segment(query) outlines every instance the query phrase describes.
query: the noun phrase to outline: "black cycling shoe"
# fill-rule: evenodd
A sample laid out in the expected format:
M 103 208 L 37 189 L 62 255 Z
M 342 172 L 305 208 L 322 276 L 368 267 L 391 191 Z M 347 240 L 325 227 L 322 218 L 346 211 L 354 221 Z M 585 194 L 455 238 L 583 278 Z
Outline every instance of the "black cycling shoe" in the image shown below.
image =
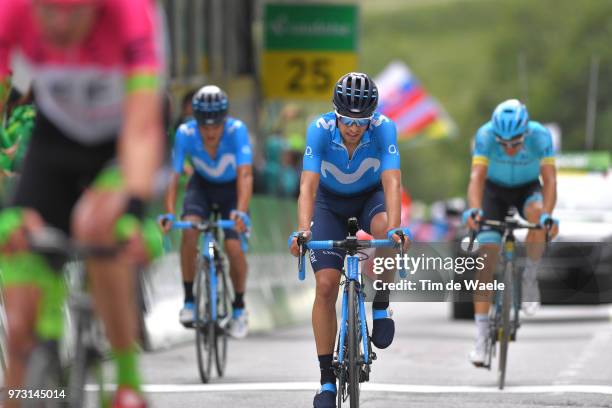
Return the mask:
M 375 347 L 379 349 L 385 349 L 391 345 L 393 341 L 395 330 L 394 321 L 389 317 L 383 317 L 377 318 L 377 316 L 385 315 L 389 316 L 386 310 L 374 310 L 374 316 L 372 333 L 371 340 Z
M 336 388 L 334 384 L 327 383 L 322 386 L 315 396 L 313 402 L 313 408 L 336 408 L 336 394 L 335 390 Z

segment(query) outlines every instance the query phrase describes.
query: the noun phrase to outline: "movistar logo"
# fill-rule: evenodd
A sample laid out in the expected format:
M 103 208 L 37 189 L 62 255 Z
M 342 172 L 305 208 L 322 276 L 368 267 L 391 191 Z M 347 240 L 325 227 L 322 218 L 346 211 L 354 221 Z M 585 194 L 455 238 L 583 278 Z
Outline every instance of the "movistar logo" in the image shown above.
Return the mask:
M 209 176 L 213 178 L 217 178 L 224 174 L 224 173 L 229 166 L 232 166 L 235 170 L 236 166 L 236 160 L 235 155 L 227 153 L 221 156 L 216 166 L 210 166 L 200 159 L 194 156 L 193 161 L 196 167 L 197 168 L 205 173 Z
M 355 172 L 346 174 L 333 164 L 326 161 L 322 161 L 321 166 L 321 173 L 323 177 L 327 177 L 327 173 L 330 173 L 340 184 L 352 184 L 359 180 L 367 171 L 371 169 L 375 172 L 380 168 L 380 160 L 373 158 L 366 158 L 359 166 Z
M 331 119 L 328 121 L 326 122 L 321 116 L 316 123 L 316 126 L 319 128 L 323 128 L 327 130 L 334 129 L 335 127 L 335 120 Z

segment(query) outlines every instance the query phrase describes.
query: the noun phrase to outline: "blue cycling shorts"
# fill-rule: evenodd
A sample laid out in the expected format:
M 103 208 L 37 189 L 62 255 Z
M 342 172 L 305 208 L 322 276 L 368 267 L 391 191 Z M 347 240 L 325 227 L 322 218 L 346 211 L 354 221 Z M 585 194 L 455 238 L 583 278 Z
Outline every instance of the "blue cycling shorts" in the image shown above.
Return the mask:
M 200 217 L 205 220 L 210 217 L 212 209 L 216 207 L 219 211 L 222 219 L 229 219 L 231 211 L 235 209 L 237 204 L 237 190 L 235 181 L 223 183 L 213 183 L 194 173 L 189 180 L 184 197 L 182 217 L 190 215 L 195 215 Z M 233 229 L 224 229 L 224 233 L 225 239 L 239 239 L 238 233 Z
M 371 220 L 376 214 L 386 211 L 384 193 L 381 184 L 374 189 L 357 195 L 343 196 L 332 193 L 320 186 L 317 192 L 311 230 L 313 240 L 343 240 L 348 234 L 348 226 L 347 222 L 350 217 L 357 217 L 360 228 L 370 234 Z M 327 268 L 342 270 L 346 251 L 338 249 L 316 250 L 310 251 L 310 261 L 314 272 Z

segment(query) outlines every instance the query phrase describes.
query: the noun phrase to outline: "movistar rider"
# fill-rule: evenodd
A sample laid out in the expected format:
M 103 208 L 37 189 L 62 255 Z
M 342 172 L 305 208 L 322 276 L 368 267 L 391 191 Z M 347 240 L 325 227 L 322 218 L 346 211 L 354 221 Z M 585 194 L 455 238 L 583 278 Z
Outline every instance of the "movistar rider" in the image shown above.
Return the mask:
M 175 210 L 179 178 L 183 172 L 185 159 L 189 158 L 192 166 L 195 170 L 189 181 L 184 199 L 182 218 L 188 221 L 199 222 L 208 218 L 213 207 L 217 206 L 223 219 L 232 219 L 236 221 L 236 229 L 226 229 L 224 246 L 230 262 L 230 275 L 234 288 L 235 295 L 232 317 L 228 329 L 231 336 L 244 339 L 248 332 L 248 323 L 244 299 L 246 286 L 247 268 L 246 258 L 241 246 L 238 234 L 246 232 L 250 223 L 248 210 L 253 188 L 252 161 L 252 151 L 246 126 L 242 121 L 228 116 L 229 101 L 225 92 L 215 85 L 208 85 L 203 87 L 194 95 L 192 105 L 195 119 L 190 120 L 181 125 L 176 132 L 173 161 L 174 172 L 166 196 L 166 209 L 169 214 L 174 214 Z M 183 230 L 181 247 L 181 266 L 184 289 L 184 304 L 179 317 L 181 323 L 190 327 L 194 318 L 194 305 L 193 284 L 196 267 L 196 260 L 199 232 L 195 230 Z M 162 228 L 167 232 L 171 227 L 172 217 L 165 217 L 162 221 Z
M 468 193 L 469 209 L 464 214 L 463 219 L 470 229 L 477 230 L 480 218 L 503 221 L 510 207 L 516 207 L 522 217 L 533 223 L 552 226 L 552 236 L 557 233 L 557 221 L 551 217 L 556 201 L 556 171 L 551 133 L 538 122 L 530 121 L 527 109 L 519 100 L 512 99 L 503 102 L 495 108 L 491 120 L 481 127 L 476 134 Z M 526 237 L 528 259 L 523 273 L 522 288 L 523 310 L 527 313 L 533 313 L 539 305 L 540 295 L 537 282 L 537 269 L 544 250 L 545 230 L 530 230 Z M 470 354 L 470 361 L 477 366 L 483 366 L 486 338 L 488 334 L 488 315 L 489 307 L 488 294 L 476 293 L 474 299 L 475 318 L 477 329 L 475 348 Z M 486 259 L 483 280 L 491 280 L 492 272 L 497 264 L 502 236 L 498 230 L 483 225 L 479 230 L 478 239 Z
M 401 189 L 400 157 L 398 150 L 395 124 L 376 110 L 378 102 L 378 90 L 371 78 L 363 73 L 351 72 L 340 78 L 334 87 L 333 96 L 334 111 L 322 115 L 313 121 L 308 129 L 298 203 L 298 229 L 314 240 L 342 240 L 348 235 L 347 218 L 357 217 L 361 228 L 379 240 L 391 237 L 399 243 L 401 238 L 396 232 L 400 225 Z M 336 380 L 332 365 L 337 323 L 335 307 L 345 255 L 345 251 L 335 249 L 310 251 L 310 259 L 316 281 L 316 294 L 312 314 L 312 322 L 321 375 L 320 380 L 321 388 L 314 398 L 314 408 L 336 407 Z M 395 329 L 389 308 L 389 292 L 379 291 L 374 299 L 372 342 L 378 348 L 386 348 L 392 343 Z M 291 244 L 291 253 L 295 256 L 299 255 L 295 237 Z M 377 256 L 392 256 L 392 249 L 377 251 Z M 387 280 L 393 272 L 387 271 Z

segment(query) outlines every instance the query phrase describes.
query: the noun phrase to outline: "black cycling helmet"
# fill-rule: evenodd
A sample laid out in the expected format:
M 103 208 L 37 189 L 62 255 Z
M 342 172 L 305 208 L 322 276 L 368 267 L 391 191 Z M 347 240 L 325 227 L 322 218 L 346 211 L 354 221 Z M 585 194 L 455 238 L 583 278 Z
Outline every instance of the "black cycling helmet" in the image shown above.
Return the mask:
M 372 116 L 377 107 L 378 101 L 378 91 L 376 86 L 372 79 L 365 73 L 351 72 L 341 77 L 336 83 L 332 100 L 336 111 L 341 115 L 366 118 Z
M 206 85 L 198 90 L 193 97 L 192 102 L 193 114 L 199 125 L 210 125 L 222 123 L 225 119 L 227 115 L 229 104 L 227 94 L 217 86 L 213 85 Z

